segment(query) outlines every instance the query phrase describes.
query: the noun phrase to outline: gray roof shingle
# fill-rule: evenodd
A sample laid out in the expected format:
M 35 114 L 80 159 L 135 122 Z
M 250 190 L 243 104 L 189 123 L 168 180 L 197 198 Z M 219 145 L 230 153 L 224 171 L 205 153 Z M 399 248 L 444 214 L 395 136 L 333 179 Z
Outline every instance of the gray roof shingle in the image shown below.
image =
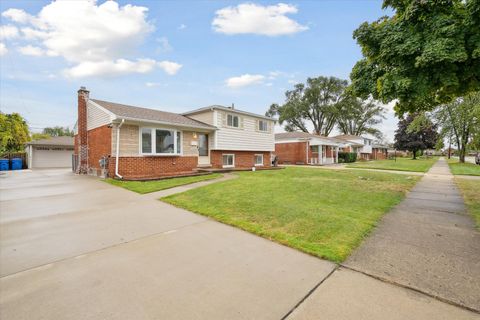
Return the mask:
M 146 121 L 151 121 L 169 123 L 173 124 L 199 128 L 212 129 L 215 127 L 179 114 L 146 108 L 127 105 L 94 99 L 90 99 L 90 100 L 111 112 L 120 118 L 124 117 L 125 118 L 136 119 Z
M 74 138 L 69 136 L 60 136 L 58 137 L 52 137 L 47 139 L 43 139 L 31 141 L 26 144 L 28 145 L 46 145 L 67 146 L 73 146 L 74 144 Z

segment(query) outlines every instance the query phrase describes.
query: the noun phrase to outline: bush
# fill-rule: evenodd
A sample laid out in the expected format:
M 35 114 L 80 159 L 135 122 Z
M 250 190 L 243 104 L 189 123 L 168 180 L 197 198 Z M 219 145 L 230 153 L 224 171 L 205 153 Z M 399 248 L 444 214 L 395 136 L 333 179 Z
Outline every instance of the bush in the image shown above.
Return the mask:
M 356 153 L 348 152 L 339 152 L 338 155 L 338 162 L 341 163 L 351 163 L 356 161 L 357 159 L 357 155 Z

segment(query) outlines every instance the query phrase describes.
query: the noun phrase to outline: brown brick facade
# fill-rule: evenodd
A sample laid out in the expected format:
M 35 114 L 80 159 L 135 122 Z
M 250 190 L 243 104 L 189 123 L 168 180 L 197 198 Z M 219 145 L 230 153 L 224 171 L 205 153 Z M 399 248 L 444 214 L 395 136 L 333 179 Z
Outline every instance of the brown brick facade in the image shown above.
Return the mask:
M 251 168 L 255 166 L 255 155 L 259 154 L 263 154 L 263 167 L 271 167 L 270 152 L 266 151 L 239 151 L 217 150 L 210 150 L 210 158 L 211 164 L 213 168 L 223 168 L 223 154 L 235 154 L 235 168 Z
M 140 178 L 151 178 L 186 174 L 191 173 L 197 167 L 198 159 L 196 156 L 140 156 L 138 157 L 119 157 L 119 174 L 123 176 L 125 179 Z M 115 177 L 115 164 L 116 158 L 112 156 L 109 162 L 109 177 Z
M 88 170 L 88 157 L 87 118 L 87 106 L 86 106 L 89 95 L 89 91 L 82 87 L 78 92 L 78 120 L 77 124 L 78 136 L 78 142 L 75 138 L 77 152 L 79 164 L 77 168 L 77 173 L 85 174 Z
M 111 145 L 112 129 L 107 126 L 103 126 L 88 131 L 88 168 L 100 169 L 99 161 L 102 157 L 111 155 Z
M 372 148 L 372 159 L 375 160 L 383 160 L 388 158 L 388 154 L 387 149 L 381 148 Z
M 275 154 L 278 158 L 279 164 L 292 164 L 301 163 L 305 164 L 308 162 L 306 156 L 306 151 L 308 147 L 306 142 L 292 142 L 288 143 L 279 143 L 275 144 Z

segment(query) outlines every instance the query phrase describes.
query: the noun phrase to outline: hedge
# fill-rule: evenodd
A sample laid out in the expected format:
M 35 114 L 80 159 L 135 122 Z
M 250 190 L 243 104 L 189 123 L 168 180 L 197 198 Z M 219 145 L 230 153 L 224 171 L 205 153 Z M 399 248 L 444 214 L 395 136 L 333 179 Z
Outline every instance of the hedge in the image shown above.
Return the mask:
M 352 152 L 339 152 L 338 155 L 338 162 L 341 163 L 351 163 L 356 161 L 357 159 L 357 154 Z

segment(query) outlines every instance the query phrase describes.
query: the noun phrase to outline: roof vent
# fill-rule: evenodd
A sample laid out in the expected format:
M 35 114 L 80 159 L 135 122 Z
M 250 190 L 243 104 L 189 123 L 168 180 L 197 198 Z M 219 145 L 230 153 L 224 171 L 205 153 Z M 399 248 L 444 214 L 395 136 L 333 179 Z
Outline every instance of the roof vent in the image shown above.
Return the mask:
M 235 103 L 232 103 L 230 109 L 233 109 L 231 110 L 235 109 L 234 104 Z

